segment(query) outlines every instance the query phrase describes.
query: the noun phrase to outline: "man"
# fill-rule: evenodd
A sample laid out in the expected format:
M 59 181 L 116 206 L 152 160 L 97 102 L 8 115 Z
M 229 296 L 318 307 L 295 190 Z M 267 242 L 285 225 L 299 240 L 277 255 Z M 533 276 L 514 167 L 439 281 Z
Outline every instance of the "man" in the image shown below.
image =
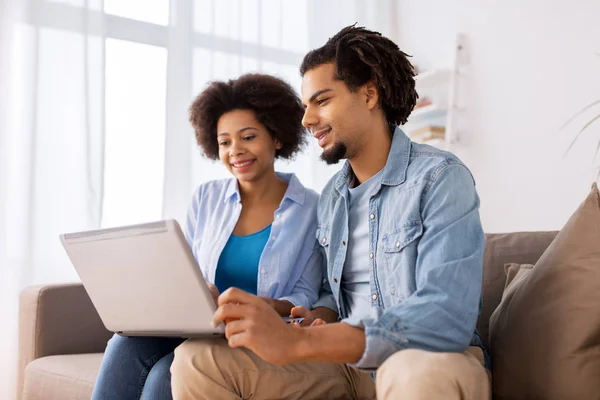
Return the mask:
M 261 299 L 233 288 L 220 295 L 215 323 L 226 321 L 226 340 L 190 340 L 177 349 L 171 374 L 174 398 L 216 399 L 245 398 L 268 399 L 354 398 L 363 399 L 488 399 L 490 395 L 489 366 L 475 327 L 480 307 L 484 237 L 478 213 L 479 201 L 471 173 L 454 155 L 428 146 L 412 143 L 397 125 L 405 123 L 417 100 L 413 69 L 405 54 L 391 41 L 375 32 L 353 26 L 344 28 L 320 48 L 309 52 L 302 62 L 302 99 L 306 108 L 303 122 L 323 148 L 322 160 L 332 164 L 346 158 L 345 166 L 326 185 L 319 201 L 317 239 L 327 259 L 326 276 L 319 299 L 311 311 L 297 306 L 291 314 L 304 317 L 303 327 L 286 325 Z

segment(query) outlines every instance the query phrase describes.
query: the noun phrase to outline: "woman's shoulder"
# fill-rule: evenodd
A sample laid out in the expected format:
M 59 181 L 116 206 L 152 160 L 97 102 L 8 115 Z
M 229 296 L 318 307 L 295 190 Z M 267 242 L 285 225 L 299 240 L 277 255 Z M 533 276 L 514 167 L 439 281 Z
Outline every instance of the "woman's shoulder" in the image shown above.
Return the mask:
M 235 183 L 235 178 L 224 178 L 222 179 L 212 180 L 199 184 L 196 188 L 193 195 L 193 200 L 199 202 L 205 198 L 209 198 L 213 199 L 222 198 L 231 190 L 236 191 Z
M 280 176 L 287 175 L 289 176 L 288 184 L 294 187 L 295 191 L 302 192 L 304 196 L 304 200 L 303 204 L 307 207 L 313 209 L 311 208 L 316 208 L 319 198 L 319 194 L 315 191 L 305 186 L 299 179 L 295 174 L 292 173 L 288 174 L 280 174 Z
M 316 209 L 319 199 L 320 195 L 315 191 L 313 189 L 307 188 L 305 187 L 307 204 L 311 209 L 314 208 Z

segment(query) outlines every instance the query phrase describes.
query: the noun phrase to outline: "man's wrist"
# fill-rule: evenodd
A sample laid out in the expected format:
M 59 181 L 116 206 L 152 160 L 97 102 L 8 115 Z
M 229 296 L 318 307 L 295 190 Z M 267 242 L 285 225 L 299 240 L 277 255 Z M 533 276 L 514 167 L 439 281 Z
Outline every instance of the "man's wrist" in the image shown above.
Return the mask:
M 366 348 L 366 337 L 363 329 L 343 323 L 333 323 L 303 328 L 296 328 L 295 335 L 290 338 L 290 349 L 288 363 L 305 362 L 324 362 L 347 363 L 356 363 L 362 358 Z
M 291 362 L 303 362 L 309 358 L 310 358 L 310 351 L 312 347 L 310 344 L 312 337 L 312 331 L 310 327 L 305 328 L 295 327 L 296 333 L 295 338 L 292 342 L 291 356 L 292 358 Z

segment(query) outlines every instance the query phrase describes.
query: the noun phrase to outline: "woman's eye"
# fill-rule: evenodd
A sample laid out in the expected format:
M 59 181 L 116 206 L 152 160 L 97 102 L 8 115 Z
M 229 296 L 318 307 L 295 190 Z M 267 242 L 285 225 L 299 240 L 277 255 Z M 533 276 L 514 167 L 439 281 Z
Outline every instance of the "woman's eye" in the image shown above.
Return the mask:
M 253 139 L 256 137 L 253 135 L 248 136 L 244 137 L 245 138 L 243 139 L 248 141 Z
M 229 142 L 227 141 L 223 141 L 218 144 L 221 146 L 226 146 Z

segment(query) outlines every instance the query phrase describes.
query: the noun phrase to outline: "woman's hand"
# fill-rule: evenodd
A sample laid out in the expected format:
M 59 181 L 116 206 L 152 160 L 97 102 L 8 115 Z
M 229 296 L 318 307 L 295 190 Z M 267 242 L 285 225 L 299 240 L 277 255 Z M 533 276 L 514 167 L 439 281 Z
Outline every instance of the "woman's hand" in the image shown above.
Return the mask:
M 303 322 L 299 324 L 296 322 L 291 325 L 305 327 L 323 325 L 327 323 L 326 321 L 320 318 L 316 318 L 313 312 L 302 306 L 298 306 L 291 309 L 290 316 L 294 318 L 304 318 Z
M 290 316 L 290 310 L 294 307 L 292 303 L 286 300 L 280 300 L 267 297 L 259 296 L 264 301 L 270 306 L 281 316 Z

